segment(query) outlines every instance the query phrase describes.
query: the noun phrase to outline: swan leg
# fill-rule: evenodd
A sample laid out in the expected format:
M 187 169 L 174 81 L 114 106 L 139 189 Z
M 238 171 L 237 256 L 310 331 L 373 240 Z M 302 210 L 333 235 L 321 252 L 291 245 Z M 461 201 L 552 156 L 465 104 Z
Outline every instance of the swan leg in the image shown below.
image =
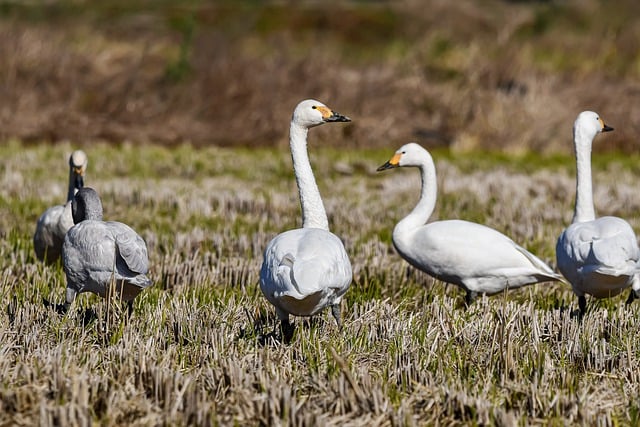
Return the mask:
M 468 290 L 465 296 L 465 302 L 468 308 L 471 305 L 475 299 L 477 298 L 478 294 L 479 293 L 475 292 Z
M 57 313 L 61 315 L 65 315 L 68 311 L 70 307 L 70 303 L 65 303 L 63 304 L 57 304 L 55 308 Z
M 632 289 L 630 292 L 628 299 L 626 300 L 626 304 L 628 305 L 632 303 L 639 296 L 637 296 L 635 291 Z
M 331 312 L 337 323 L 338 328 L 341 329 L 342 325 L 341 318 L 341 314 L 340 305 L 341 304 L 338 303 L 331 305 Z
M 63 315 L 67 313 L 71 305 L 75 299 L 77 294 L 76 290 L 75 290 L 71 288 L 67 287 L 66 292 L 66 299 L 64 304 L 56 304 L 55 307 L 55 311 L 59 314 Z
M 290 322 L 288 313 L 284 311 L 277 307 L 276 308 L 276 313 L 281 323 L 281 330 L 282 334 L 283 342 L 288 343 L 287 344 L 291 342 L 295 329 L 295 325 Z
M 291 341 L 293 337 L 295 330 L 295 325 L 294 325 L 290 322 L 288 318 L 286 319 L 282 319 L 281 322 L 281 326 L 283 341 L 284 343 L 289 344 Z
M 578 297 L 579 313 L 579 318 L 582 319 L 582 318 L 586 312 L 586 297 L 583 295 Z
M 127 307 L 128 317 L 130 318 L 132 316 L 133 312 L 133 300 L 129 300 L 131 301 L 127 301 Z

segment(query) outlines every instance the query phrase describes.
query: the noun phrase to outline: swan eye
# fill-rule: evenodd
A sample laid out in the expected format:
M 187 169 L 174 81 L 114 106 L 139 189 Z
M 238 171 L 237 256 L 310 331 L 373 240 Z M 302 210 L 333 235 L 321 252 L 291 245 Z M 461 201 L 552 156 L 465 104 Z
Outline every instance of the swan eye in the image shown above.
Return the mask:
M 314 109 L 314 110 L 318 108 L 314 105 L 313 107 L 312 105 L 312 109 Z

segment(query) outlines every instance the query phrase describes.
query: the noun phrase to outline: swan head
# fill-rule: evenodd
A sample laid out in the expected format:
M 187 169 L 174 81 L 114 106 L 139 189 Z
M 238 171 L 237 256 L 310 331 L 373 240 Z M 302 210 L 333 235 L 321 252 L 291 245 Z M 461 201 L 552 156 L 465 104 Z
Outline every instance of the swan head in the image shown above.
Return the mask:
M 578 116 L 574 124 L 573 131 L 574 129 L 574 139 L 583 138 L 589 142 L 593 140 L 598 133 L 611 131 L 615 129 L 606 125 L 601 117 L 596 113 L 592 111 L 583 111 Z
M 71 155 L 69 159 L 70 172 L 72 176 L 73 185 L 76 190 L 81 189 L 84 185 L 83 178 L 85 173 L 88 162 L 88 158 L 84 151 L 80 150 L 75 150 Z
M 89 187 L 84 187 L 76 193 L 72 201 L 72 216 L 75 225 L 85 220 L 95 220 L 102 221 L 103 210 L 100 198 L 96 191 Z
M 397 150 L 391 159 L 376 169 L 380 171 L 392 168 L 413 166 L 418 167 L 424 164 L 424 160 L 429 157 L 428 151 L 418 144 L 414 142 L 409 143 L 404 145 Z
M 329 122 L 349 122 L 351 119 L 332 110 L 324 104 L 316 100 L 309 99 L 300 102 L 296 107 L 293 113 L 292 122 L 295 123 L 304 128 L 309 128 Z

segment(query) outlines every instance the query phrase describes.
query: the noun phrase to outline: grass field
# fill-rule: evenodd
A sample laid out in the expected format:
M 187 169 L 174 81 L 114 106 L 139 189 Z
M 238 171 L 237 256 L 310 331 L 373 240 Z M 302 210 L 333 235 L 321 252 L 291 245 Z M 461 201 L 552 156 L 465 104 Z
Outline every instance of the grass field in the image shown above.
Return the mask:
M 42 304 L 43 299 L 62 302 L 65 284 L 62 268 L 35 262 L 31 239 L 37 218 L 46 207 L 64 201 L 70 145 L 23 145 L 14 141 L 0 146 L 0 302 L 0 425 L 386 425 L 537 424 L 632 425 L 640 423 L 640 335 L 636 332 L 640 305 L 624 306 L 624 296 L 590 303 L 590 311 L 581 325 L 573 315 L 578 303 L 567 285 L 543 284 L 476 301 L 468 311 L 460 307 L 464 293 L 410 268 L 395 252 L 390 241 L 392 226 L 417 202 L 419 183 L 417 170 L 374 172 L 398 147 L 377 150 L 327 149 L 313 143 L 327 133 L 323 128 L 310 137 L 311 156 L 334 232 L 344 240 L 354 268 L 354 281 L 343 302 L 344 328 L 339 331 L 328 312 L 309 320 L 296 319 L 297 332 L 290 346 L 277 342 L 275 312 L 259 292 L 258 275 L 263 247 L 277 232 L 300 225 L 300 213 L 287 149 L 230 149 L 96 144 L 84 147 L 90 158 L 85 182 L 102 195 L 106 218 L 128 223 L 144 237 L 149 247 L 154 285 L 136 300 L 134 315 L 128 320 L 119 304 L 82 294 L 66 317 L 59 316 Z M 571 218 L 574 189 L 572 156 L 538 157 L 434 152 L 441 190 L 435 217 L 472 219 L 499 229 L 553 265 L 555 239 Z M 613 214 L 628 218 L 636 230 L 640 229 L 639 157 L 610 155 L 593 160 L 597 214 Z

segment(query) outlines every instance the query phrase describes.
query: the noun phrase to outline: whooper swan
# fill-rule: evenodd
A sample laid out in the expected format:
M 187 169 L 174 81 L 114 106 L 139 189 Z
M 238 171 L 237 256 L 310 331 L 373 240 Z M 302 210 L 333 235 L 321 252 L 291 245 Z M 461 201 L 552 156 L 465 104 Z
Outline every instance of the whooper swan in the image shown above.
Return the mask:
M 273 304 L 281 323 L 284 341 L 288 341 L 293 337 L 294 328 L 289 321 L 289 315 L 304 316 L 312 316 L 328 306 L 340 327 L 340 304 L 342 296 L 348 289 L 352 280 L 352 268 L 342 241 L 329 230 L 327 215 L 309 161 L 307 149 L 307 134 L 309 128 L 326 123 L 351 121 L 350 119 L 333 111 L 322 103 L 315 100 L 304 100 L 298 104 L 294 111 L 290 126 L 290 147 L 302 212 L 302 228 L 290 230 L 277 235 L 266 247 L 260 274 L 260 287 L 267 300 Z
M 602 132 L 612 131 L 596 113 L 591 111 L 584 111 L 577 116 L 573 129 L 577 171 L 575 208 L 572 224 L 563 231 L 557 240 L 556 255 L 558 268 L 571 284 L 574 292 L 578 297 L 580 316 L 584 315 L 586 308 L 586 293 L 596 298 L 605 298 L 617 295 L 630 286 L 633 286 L 628 302 L 632 302 L 640 287 L 640 282 L 636 276 L 640 254 L 634 231 L 626 221 L 617 217 L 607 216 L 596 219 L 592 193 L 591 154 L 592 143 L 596 135 Z
M 462 220 L 444 220 L 425 224 L 433 212 L 437 195 L 437 185 L 435 165 L 429 152 L 416 143 L 408 143 L 400 148 L 390 160 L 378 168 L 378 171 L 398 167 L 416 167 L 420 170 L 422 182 L 421 197 L 413 211 L 395 226 L 392 237 L 393 243 L 400 255 L 413 266 L 440 280 L 457 285 L 466 291 L 466 301 L 469 305 L 479 293 L 491 295 L 507 289 L 516 288 L 544 281 L 563 281 L 562 277 L 556 273 L 541 260 L 500 232 L 483 225 Z

